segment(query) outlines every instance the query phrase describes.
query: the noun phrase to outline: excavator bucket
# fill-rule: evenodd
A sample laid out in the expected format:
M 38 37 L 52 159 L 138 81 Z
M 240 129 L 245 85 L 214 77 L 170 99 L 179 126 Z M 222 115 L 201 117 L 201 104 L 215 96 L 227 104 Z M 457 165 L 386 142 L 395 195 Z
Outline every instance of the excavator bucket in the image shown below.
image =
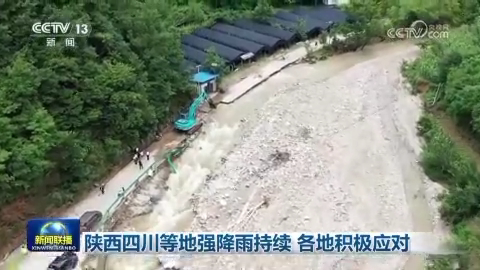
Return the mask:
M 187 132 L 188 135 L 191 135 L 195 133 L 200 130 L 203 125 L 203 123 L 199 123 L 189 130 Z

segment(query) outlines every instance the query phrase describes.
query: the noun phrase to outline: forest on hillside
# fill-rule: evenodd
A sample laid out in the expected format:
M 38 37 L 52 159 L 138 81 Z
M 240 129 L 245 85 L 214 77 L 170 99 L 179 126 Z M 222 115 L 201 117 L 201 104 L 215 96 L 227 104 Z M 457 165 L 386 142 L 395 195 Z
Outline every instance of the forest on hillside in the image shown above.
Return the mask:
M 192 93 L 188 78 L 181 66 L 183 58 L 179 43 L 180 34 L 195 27 L 211 22 L 216 18 L 254 10 L 258 1 L 217 1 L 205 0 L 204 2 L 182 1 L 81 1 L 74 3 L 67 1 L 55 1 L 51 4 L 40 1 L 17 2 L 7 1 L 0 5 L 0 39 L 2 43 L 0 65 L 0 101 L 2 105 L 0 151 L 0 205 L 10 202 L 24 192 L 50 187 L 56 188 L 49 191 L 52 200 L 63 203 L 69 195 L 68 190 L 77 190 L 85 187 L 84 183 L 101 177 L 111 165 L 119 162 L 123 154 L 153 133 L 159 125 L 166 123 L 175 112 L 190 100 Z M 39 21 L 58 21 L 92 25 L 93 33 L 87 38 L 76 38 L 77 48 L 46 47 L 45 38 L 31 37 L 31 25 Z M 271 3 L 277 5 L 286 5 L 284 0 Z
M 102 179 L 117 165 L 130 158 L 130 150 L 149 140 L 158 128 L 170 122 L 173 115 L 190 102 L 194 91 L 189 81 L 189 76 L 181 66 L 183 59 L 180 43 L 180 35 L 193 29 L 213 22 L 216 18 L 248 15 L 265 7 L 284 6 L 296 1 L 208 0 L 201 1 L 169 0 L 124 1 L 1 1 L 0 6 L 0 55 L 0 102 L 2 110 L 0 116 L 0 207 L 0 240 L 24 231 L 24 223 L 27 218 L 48 215 L 52 208 L 64 206 L 75 200 L 77 195 L 91 189 L 94 182 Z M 61 46 L 47 47 L 45 39 L 32 36 L 32 25 L 37 22 L 64 22 L 89 24 L 93 30 L 88 38 L 75 38 L 75 48 Z

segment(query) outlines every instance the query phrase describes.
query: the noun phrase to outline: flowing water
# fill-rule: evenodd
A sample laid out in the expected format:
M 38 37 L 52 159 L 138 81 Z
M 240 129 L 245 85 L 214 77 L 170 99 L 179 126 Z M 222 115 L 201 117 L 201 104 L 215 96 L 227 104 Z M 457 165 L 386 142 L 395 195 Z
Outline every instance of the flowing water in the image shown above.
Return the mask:
M 196 190 L 201 187 L 208 175 L 211 174 L 218 160 L 227 154 L 227 150 L 232 146 L 235 134 L 238 128 L 235 126 L 220 126 L 216 121 L 208 125 L 207 131 L 201 138 L 197 139 L 187 151 L 176 161 L 177 169 L 177 173 L 170 174 L 166 183 L 168 188 L 162 196 L 161 200 L 155 205 L 151 213 L 142 217 L 136 219 L 131 223 L 135 231 L 180 231 L 188 229 L 194 218 L 194 213 L 192 208 L 191 199 Z M 129 270 L 146 269 L 158 269 L 158 264 L 159 260 L 154 256 L 145 255 L 143 256 L 128 256 L 110 257 L 107 262 L 108 269 Z
M 231 105 L 220 105 L 215 112 L 211 114 L 212 122 L 204 127 L 205 132 L 192 145 L 176 162 L 178 169 L 178 174 L 170 174 L 167 183 L 168 188 L 154 207 L 151 213 L 130 221 L 132 231 L 177 231 L 188 230 L 194 218 L 194 211 L 191 201 L 192 197 L 220 162 L 221 158 L 226 156 L 235 144 L 235 140 L 243 133 L 238 127 L 238 123 L 255 115 L 255 111 L 273 97 L 278 90 L 287 87 L 291 87 L 298 82 L 303 82 L 315 75 L 317 81 L 319 77 L 327 78 L 356 64 L 382 55 L 402 50 L 410 44 L 398 44 L 381 44 L 367 48 L 363 53 L 347 54 L 335 57 L 314 65 L 299 65 L 281 72 L 274 76 L 266 83 L 258 87 L 253 91 Z M 107 270 L 152 270 L 160 269 L 158 256 L 153 255 L 116 255 L 107 257 Z

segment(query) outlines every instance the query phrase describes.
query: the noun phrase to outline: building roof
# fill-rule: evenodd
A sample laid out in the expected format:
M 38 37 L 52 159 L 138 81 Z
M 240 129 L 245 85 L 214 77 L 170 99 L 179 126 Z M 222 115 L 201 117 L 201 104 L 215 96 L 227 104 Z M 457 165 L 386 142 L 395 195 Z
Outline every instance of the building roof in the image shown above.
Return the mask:
M 212 41 L 247 53 L 250 52 L 256 55 L 265 51 L 266 50 L 265 46 L 254 42 L 236 37 L 232 35 L 227 34 L 210 29 L 201 28 L 196 30 L 193 34 L 195 35 Z
M 278 11 L 274 16 L 280 19 L 281 19 L 294 22 L 298 24 L 301 20 L 305 21 L 306 26 L 307 28 L 307 32 L 313 32 L 311 31 L 319 32 L 330 29 L 331 23 L 315 19 L 306 15 L 301 15 L 289 12 L 283 11 Z
M 336 23 L 334 24 L 342 23 L 346 22 L 349 17 L 347 13 L 334 6 L 323 6 L 314 8 L 304 7 L 299 7 L 291 11 L 296 14 L 302 15 L 306 15 L 315 19 L 327 22 Z
M 218 75 L 207 72 L 196 72 L 193 77 L 193 81 L 197 83 L 205 83 L 214 80 Z
M 217 23 L 211 27 L 211 29 L 217 31 L 221 32 L 241 38 L 247 40 L 253 41 L 266 46 L 268 50 L 274 50 L 283 45 L 284 42 L 278 38 L 266 35 L 249 30 L 244 29 L 234 26 L 227 24 L 221 23 Z
M 182 44 L 182 49 L 184 53 L 184 55 L 186 59 L 197 64 L 204 64 L 207 58 L 207 54 L 206 53 L 202 51 L 187 45 Z
M 268 22 L 272 25 L 276 27 L 276 25 L 278 25 L 284 29 L 291 32 L 297 32 L 296 29 L 298 28 L 297 24 L 293 22 L 280 19 L 275 17 L 272 17 L 268 19 Z
M 249 30 L 266 35 L 279 38 L 284 41 L 289 43 L 294 41 L 299 38 L 298 34 L 288 31 L 284 30 L 268 25 L 256 22 L 246 19 L 241 19 L 233 22 L 233 26 L 234 25 L 241 28 Z
M 213 48 L 217 54 L 228 61 L 228 62 L 233 63 L 241 61 L 241 57 L 244 53 L 241 51 L 220 44 L 209 40 L 192 35 L 184 35 L 182 38 L 182 44 L 190 46 L 206 52 L 211 48 Z

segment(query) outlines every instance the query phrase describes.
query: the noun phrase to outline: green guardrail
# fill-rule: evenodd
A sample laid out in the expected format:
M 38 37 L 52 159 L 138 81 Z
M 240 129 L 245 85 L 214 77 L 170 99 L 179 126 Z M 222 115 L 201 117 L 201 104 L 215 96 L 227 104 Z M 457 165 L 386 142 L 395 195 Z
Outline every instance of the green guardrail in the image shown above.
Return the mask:
M 104 231 L 108 220 L 111 218 L 117 208 L 123 203 L 126 198 L 128 194 L 134 190 L 139 183 L 148 177 L 148 173 L 152 170 L 152 175 L 156 175 L 158 168 L 167 160 L 163 159 L 158 161 L 157 161 L 152 164 L 142 173 L 138 176 L 136 180 L 132 182 L 114 202 L 109 206 L 103 215 L 102 219 L 99 226 L 99 231 Z
M 186 149 L 189 145 L 189 144 L 187 141 L 179 146 L 169 151 L 164 155 L 172 171 L 172 172 L 177 173 L 177 169 L 174 163 L 173 164 L 173 159 L 174 159 L 182 154 Z
M 166 161 L 167 161 L 173 173 L 177 173 L 177 169 L 172 160 L 179 156 L 187 149 L 190 144 L 187 140 L 184 140 L 179 146 L 165 153 L 162 160 L 157 161 L 149 166 L 141 175 L 126 188 L 122 195 L 117 197 L 117 198 L 107 209 L 103 215 L 102 219 L 99 226 L 99 231 L 104 231 L 107 223 L 114 213 L 118 206 L 122 204 L 130 192 L 132 192 L 141 181 L 147 178 L 149 171 L 152 171 L 152 175 L 156 174 L 159 167 Z

